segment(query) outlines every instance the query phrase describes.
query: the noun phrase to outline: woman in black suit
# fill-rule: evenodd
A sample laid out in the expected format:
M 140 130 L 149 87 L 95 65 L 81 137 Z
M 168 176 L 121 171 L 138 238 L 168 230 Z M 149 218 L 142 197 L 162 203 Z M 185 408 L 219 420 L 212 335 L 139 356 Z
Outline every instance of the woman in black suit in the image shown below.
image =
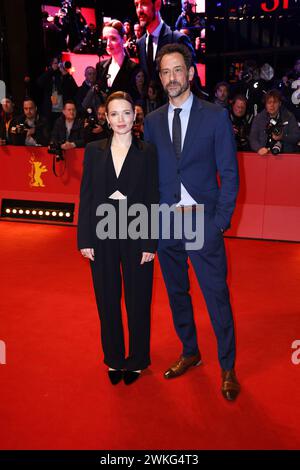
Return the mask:
M 107 43 L 106 50 L 111 57 L 109 59 L 99 62 L 96 67 L 97 73 L 97 80 L 100 86 L 101 92 L 108 96 L 115 91 L 122 90 L 130 94 L 131 96 L 135 85 L 135 76 L 140 68 L 138 64 L 131 60 L 130 60 L 124 47 L 124 36 L 125 32 L 123 24 L 118 20 L 114 20 L 105 23 L 103 28 L 102 37 Z
M 78 246 L 83 256 L 90 259 L 95 293 L 101 324 L 101 334 L 105 365 L 109 366 L 108 375 L 113 384 L 119 383 L 123 378 L 126 384 L 133 383 L 150 364 L 150 309 L 152 293 L 153 271 L 153 262 L 157 241 L 148 237 L 134 239 L 126 234 L 124 238 L 119 236 L 120 212 L 127 205 L 128 209 L 134 204 L 140 203 L 146 207 L 149 215 L 152 204 L 159 204 L 157 162 L 155 148 L 150 144 L 135 140 L 131 134 L 135 116 L 133 101 L 126 92 L 116 92 L 107 99 L 107 121 L 113 132 L 111 139 L 90 143 L 85 149 L 84 168 L 81 186 L 78 226 Z M 123 277 L 129 333 L 129 356 L 125 357 L 124 335 L 121 314 L 121 300 L 122 278 Z M 117 227 L 116 232 L 103 216 L 107 214 L 104 209 L 111 214 L 116 214 Z M 127 230 L 132 218 L 128 216 L 125 228 Z M 150 234 L 150 218 L 146 223 L 149 227 Z M 100 213 L 103 208 L 102 217 L 95 215 Z

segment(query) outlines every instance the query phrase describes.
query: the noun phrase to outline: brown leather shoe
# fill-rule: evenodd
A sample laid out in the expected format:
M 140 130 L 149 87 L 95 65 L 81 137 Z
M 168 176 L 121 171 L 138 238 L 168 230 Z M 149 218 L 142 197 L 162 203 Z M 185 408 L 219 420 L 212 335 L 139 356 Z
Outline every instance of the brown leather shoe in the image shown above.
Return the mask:
M 240 385 L 237 379 L 234 369 L 233 369 L 226 371 L 222 369 L 222 393 L 225 399 L 229 401 L 234 401 L 237 397 L 240 391 Z
M 164 374 L 164 378 L 169 379 L 178 377 L 185 373 L 190 367 L 199 365 L 202 363 L 201 356 L 199 353 L 196 355 L 187 357 L 181 356 L 180 357 Z

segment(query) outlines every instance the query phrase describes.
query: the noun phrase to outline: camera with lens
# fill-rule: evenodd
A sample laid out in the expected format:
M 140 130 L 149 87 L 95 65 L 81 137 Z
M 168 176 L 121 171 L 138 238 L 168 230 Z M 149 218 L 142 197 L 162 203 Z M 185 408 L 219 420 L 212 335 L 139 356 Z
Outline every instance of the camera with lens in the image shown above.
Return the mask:
M 61 145 L 65 142 L 51 142 L 49 145 L 48 149 L 48 153 L 56 156 L 56 161 L 58 162 L 64 160 L 63 151 L 61 148 Z
M 279 140 L 275 140 L 273 139 L 273 135 L 278 136 L 282 134 L 283 128 L 281 121 L 278 119 L 271 118 L 267 126 L 266 132 L 267 134 L 267 142 L 266 147 L 271 149 L 270 150 L 273 155 L 278 155 L 282 150 L 282 142 Z
M 90 108 L 88 108 L 87 111 L 86 124 L 89 129 L 92 130 L 97 127 L 97 120 L 94 114 L 92 109 Z
M 106 54 L 107 52 L 106 53 L 107 44 L 107 40 L 102 38 L 99 38 L 98 43 L 98 55 L 101 56 Z
M 30 128 L 24 123 L 20 123 L 15 126 L 11 128 L 11 132 L 12 134 L 21 135 L 25 134 Z
M 130 49 L 134 49 L 134 48 L 136 45 L 137 41 L 135 37 L 133 38 L 129 41 L 128 42 L 128 46 L 126 46 Z

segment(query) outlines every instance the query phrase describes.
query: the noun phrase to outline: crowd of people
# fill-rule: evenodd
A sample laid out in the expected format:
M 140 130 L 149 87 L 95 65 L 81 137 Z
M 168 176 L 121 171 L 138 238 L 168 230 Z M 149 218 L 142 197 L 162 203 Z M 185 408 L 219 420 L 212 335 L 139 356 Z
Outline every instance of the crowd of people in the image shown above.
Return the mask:
M 64 149 L 76 147 L 84 147 L 89 142 L 106 138 L 110 132 L 106 119 L 105 102 L 112 93 L 122 90 L 131 96 L 135 105 L 137 118 L 134 127 L 136 138 L 143 139 L 143 122 L 146 115 L 161 106 L 166 100 L 157 69 L 155 59 L 160 49 L 167 43 L 180 43 L 186 45 L 192 53 L 195 72 L 191 87 L 195 95 L 228 109 L 239 151 L 253 151 L 263 155 L 267 153 L 300 152 L 300 59 L 296 60 L 292 69 L 283 78 L 276 77 L 273 67 L 266 63 L 259 67 L 255 61 L 245 61 L 237 82 L 230 84 L 224 81 L 216 84 L 213 96 L 209 96 L 202 88 L 196 65 L 199 60 L 199 51 L 203 52 L 205 28 L 200 16 L 192 13 L 190 1 L 182 0 L 182 12 L 176 23 L 176 28 L 173 32 L 160 15 L 161 0 L 134 0 L 138 22 L 134 24 L 128 19 L 123 22 L 114 20 L 104 23 L 101 35 L 101 48 L 109 58 L 98 62 L 97 67 L 87 66 L 82 86 L 78 86 L 72 76 L 70 64 L 61 62 L 59 56 L 52 57 L 46 70 L 31 87 L 28 96 L 24 99 L 22 113 L 17 112 L 13 98 L 8 96 L 2 100 L 0 114 L 0 145 L 33 145 L 47 146 L 54 143 Z M 78 8 L 75 12 L 78 25 L 85 26 Z M 38 101 L 33 96 L 41 97 Z

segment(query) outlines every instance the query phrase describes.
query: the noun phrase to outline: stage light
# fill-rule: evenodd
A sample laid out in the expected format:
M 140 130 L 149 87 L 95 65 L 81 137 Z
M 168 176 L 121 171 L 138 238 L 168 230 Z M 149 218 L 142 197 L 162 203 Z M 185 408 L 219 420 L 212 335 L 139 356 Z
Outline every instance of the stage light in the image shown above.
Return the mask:
M 2 199 L 1 217 L 24 219 L 29 220 L 27 219 L 35 220 L 41 223 L 46 222 L 71 223 L 73 222 L 74 216 L 75 205 L 72 203 L 37 201 L 16 200 L 8 199 Z

